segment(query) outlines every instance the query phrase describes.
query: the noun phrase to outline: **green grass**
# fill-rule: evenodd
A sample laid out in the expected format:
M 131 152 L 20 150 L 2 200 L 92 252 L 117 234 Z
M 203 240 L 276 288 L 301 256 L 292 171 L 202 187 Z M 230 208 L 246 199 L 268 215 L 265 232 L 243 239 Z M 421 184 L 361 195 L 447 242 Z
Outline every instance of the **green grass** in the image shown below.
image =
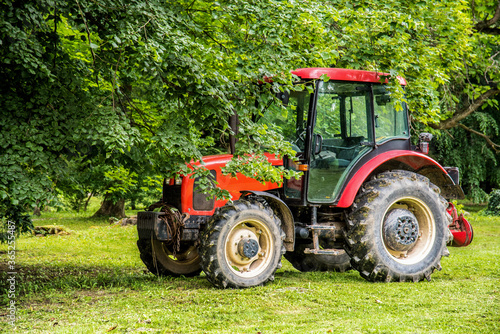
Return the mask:
M 262 287 L 240 290 L 220 290 L 213 288 L 203 275 L 193 278 L 158 278 L 146 272 L 135 245 L 136 233 L 135 227 L 111 227 L 105 219 L 91 219 L 73 214 L 45 213 L 34 225 L 56 224 L 64 226 L 70 235 L 45 237 L 23 236 L 17 240 L 16 269 L 18 274 L 16 286 L 17 332 L 52 333 L 119 333 L 132 332 L 193 333 L 435 333 L 500 333 L 500 218 L 486 217 L 476 213 L 469 217 L 476 231 L 473 244 L 465 248 L 450 248 L 451 256 L 442 260 L 443 270 L 433 274 L 431 282 L 409 283 L 370 283 L 361 278 L 357 272 L 339 273 L 299 273 L 285 259 L 283 268 L 278 271 L 274 282 Z M 7 321 L 6 273 L 5 269 L 7 245 L 0 245 L 0 287 L 1 291 L 0 332 L 9 332 L 13 330 Z

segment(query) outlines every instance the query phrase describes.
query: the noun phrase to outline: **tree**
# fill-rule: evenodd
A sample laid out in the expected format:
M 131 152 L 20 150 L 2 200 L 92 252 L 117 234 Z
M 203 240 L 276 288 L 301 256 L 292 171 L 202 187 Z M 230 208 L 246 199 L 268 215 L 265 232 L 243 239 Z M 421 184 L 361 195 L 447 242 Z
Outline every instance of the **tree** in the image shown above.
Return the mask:
M 464 56 L 464 65 L 460 72 L 456 72 L 453 80 L 442 88 L 444 95 L 443 106 L 448 112 L 446 118 L 433 125 L 434 128 L 442 130 L 460 126 L 466 130 L 475 131 L 464 126 L 460 122 L 475 112 L 489 106 L 498 107 L 496 96 L 500 95 L 500 65 L 498 60 L 500 56 L 499 38 L 500 32 L 500 1 L 471 1 L 470 8 L 473 24 L 471 40 L 472 44 L 470 52 Z M 494 144 L 490 142 L 492 148 L 497 149 Z M 488 136 L 482 136 L 487 140 Z
M 212 3 L 177 1 L 166 3 L 158 1 L 131 1 L 124 5 L 119 1 L 78 1 L 69 3 L 57 1 L 3 1 L 0 34 L 2 43 L 0 72 L 4 79 L 1 84 L 2 108 L 1 127 L 2 145 L 0 167 L 3 177 L 0 182 L 1 216 L 10 220 L 13 212 L 28 212 L 35 203 L 45 201 L 60 173 L 67 168 L 66 162 L 79 153 L 79 144 L 83 142 L 99 149 L 103 157 L 100 164 L 145 167 L 147 173 L 174 176 L 178 170 L 186 170 L 185 162 L 198 159 L 206 152 L 213 152 L 215 143 L 229 135 L 228 116 L 239 110 L 242 122 L 242 152 L 257 147 L 248 141 L 244 129 L 252 125 L 244 119 L 259 111 L 253 105 L 260 87 L 254 83 L 265 75 L 272 75 L 277 67 L 287 73 L 289 68 L 305 64 L 326 65 L 314 52 L 305 54 L 301 51 L 307 42 L 321 46 L 324 33 L 316 33 L 319 17 L 314 14 L 317 4 L 287 6 L 277 1 L 248 7 L 246 2 L 238 1 L 223 7 Z M 285 37 L 302 35 L 312 37 L 292 39 L 290 43 L 280 44 Z M 274 8 L 272 20 L 265 20 L 269 8 Z M 274 23 L 281 19 L 286 25 L 278 29 Z M 311 52 L 319 49 L 311 45 Z
M 471 50 L 464 58 L 464 69 L 456 74 L 450 82 L 442 87 L 443 96 L 442 109 L 446 111 L 446 118 L 431 126 L 436 129 L 444 130 L 444 134 L 439 138 L 436 144 L 436 155 L 442 161 L 450 165 L 459 166 L 463 177 L 463 184 L 469 198 L 475 201 L 482 202 L 487 201 L 487 193 L 500 186 L 500 176 L 496 167 L 500 162 L 500 147 L 498 107 L 500 100 L 500 1 L 471 1 L 469 11 L 472 23 Z

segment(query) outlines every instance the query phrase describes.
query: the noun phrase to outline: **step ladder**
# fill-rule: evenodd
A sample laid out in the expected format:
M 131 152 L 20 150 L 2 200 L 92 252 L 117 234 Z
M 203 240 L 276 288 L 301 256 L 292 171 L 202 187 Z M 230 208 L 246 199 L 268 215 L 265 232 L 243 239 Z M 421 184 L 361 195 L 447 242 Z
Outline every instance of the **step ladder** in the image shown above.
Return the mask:
M 306 227 L 312 232 L 313 244 L 313 248 L 306 248 L 304 251 L 305 254 L 328 255 L 340 255 L 342 250 L 334 249 L 320 249 L 319 244 L 319 234 L 323 231 L 332 231 L 336 230 L 336 226 L 318 225 L 307 225 Z

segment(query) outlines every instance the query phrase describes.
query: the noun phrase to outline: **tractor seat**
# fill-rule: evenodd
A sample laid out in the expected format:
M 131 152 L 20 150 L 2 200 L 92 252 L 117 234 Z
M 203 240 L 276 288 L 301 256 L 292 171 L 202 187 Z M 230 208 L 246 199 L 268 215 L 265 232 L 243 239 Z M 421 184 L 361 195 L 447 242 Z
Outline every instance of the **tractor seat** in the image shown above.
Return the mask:
M 337 159 L 338 163 L 338 167 L 341 168 L 347 168 L 351 162 L 350 160 L 342 159 Z
M 337 159 L 336 154 L 330 151 L 323 151 L 318 154 L 312 162 L 311 165 L 312 168 L 321 169 L 331 169 L 346 168 L 350 163 L 350 161 L 345 159 Z
M 326 169 L 334 168 L 338 167 L 338 164 L 335 153 L 330 151 L 323 151 L 316 155 L 314 159 L 311 163 L 311 167 L 313 168 Z

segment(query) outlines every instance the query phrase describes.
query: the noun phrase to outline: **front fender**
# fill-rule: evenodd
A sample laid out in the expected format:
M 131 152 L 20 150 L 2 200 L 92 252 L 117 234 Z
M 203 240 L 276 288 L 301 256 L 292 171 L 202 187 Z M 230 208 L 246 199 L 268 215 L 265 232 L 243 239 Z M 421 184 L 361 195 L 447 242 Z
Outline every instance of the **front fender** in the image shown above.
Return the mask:
M 260 191 L 242 191 L 241 193 L 243 198 L 247 196 L 252 195 L 258 196 L 264 199 L 270 206 L 273 211 L 280 219 L 282 223 L 282 228 L 285 233 L 284 247 L 288 251 L 294 251 L 295 233 L 295 228 L 293 215 L 290 210 L 288 206 L 278 197 L 269 193 Z

